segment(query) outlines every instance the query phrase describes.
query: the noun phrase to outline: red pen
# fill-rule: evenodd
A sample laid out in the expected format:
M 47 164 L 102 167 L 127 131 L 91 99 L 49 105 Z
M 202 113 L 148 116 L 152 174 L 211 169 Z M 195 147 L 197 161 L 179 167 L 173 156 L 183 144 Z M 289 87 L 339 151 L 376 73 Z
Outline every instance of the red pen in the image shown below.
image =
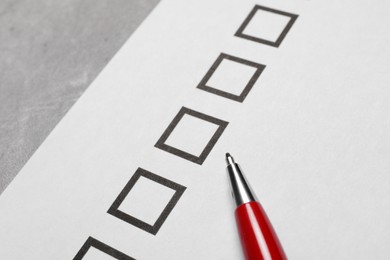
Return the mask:
M 233 157 L 228 153 L 226 154 L 227 170 L 231 185 L 233 197 L 237 207 L 235 211 L 235 215 L 244 255 L 247 260 L 263 260 L 287 259 L 282 247 L 272 226 L 265 212 L 260 204 L 257 200 L 238 164 L 234 162 Z

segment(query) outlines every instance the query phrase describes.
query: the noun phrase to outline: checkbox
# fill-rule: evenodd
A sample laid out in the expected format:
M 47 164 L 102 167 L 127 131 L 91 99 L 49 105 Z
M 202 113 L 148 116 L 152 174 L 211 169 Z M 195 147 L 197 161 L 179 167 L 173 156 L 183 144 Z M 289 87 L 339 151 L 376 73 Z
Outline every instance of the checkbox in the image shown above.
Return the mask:
M 298 15 L 281 11 L 258 5 L 256 5 L 252 10 L 238 30 L 235 34 L 235 36 L 250 40 L 275 47 L 279 47 L 281 43 L 291 28 L 298 17 Z
M 91 237 L 89 237 L 82 247 L 78 252 L 74 258 L 74 260 L 112 260 L 116 259 L 123 260 L 135 260 L 134 258 L 130 257 L 123 253 L 109 246 L 98 240 Z
M 243 102 L 258 79 L 265 68 L 265 65 L 257 63 L 233 56 L 227 54 L 221 53 L 196 88 L 236 101 Z
M 228 124 L 228 122 L 219 119 L 184 107 L 183 106 L 155 145 L 155 147 L 190 161 L 201 165 L 205 160 L 220 137 Z
M 118 196 L 108 211 L 108 213 L 151 234 L 156 235 L 159 230 L 173 209 L 184 192 L 187 188 L 172 181 L 140 168 L 139 167 L 132 177 Z

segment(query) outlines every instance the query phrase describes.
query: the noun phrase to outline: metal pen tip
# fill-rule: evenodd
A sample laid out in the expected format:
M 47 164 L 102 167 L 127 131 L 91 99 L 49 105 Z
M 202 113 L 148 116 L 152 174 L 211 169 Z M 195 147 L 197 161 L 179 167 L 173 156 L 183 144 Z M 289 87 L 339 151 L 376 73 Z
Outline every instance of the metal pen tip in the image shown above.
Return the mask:
M 226 159 L 227 165 L 231 165 L 235 163 L 233 157 L 229 154 L 231 153 L 226 153 Z

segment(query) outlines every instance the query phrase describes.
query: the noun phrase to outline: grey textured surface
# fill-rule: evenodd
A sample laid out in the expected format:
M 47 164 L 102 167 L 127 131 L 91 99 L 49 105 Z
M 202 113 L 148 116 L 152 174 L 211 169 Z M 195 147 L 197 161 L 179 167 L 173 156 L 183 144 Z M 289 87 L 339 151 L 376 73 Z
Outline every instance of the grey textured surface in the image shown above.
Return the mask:
M 160 0 L 67 0 L 63 1 L 43 0 L 30 1 L 26 0 L 1 0 L 0 5 L 0 142 L 0 194 L 4 190 L 42 142 L 126 40 L 156 5 Z

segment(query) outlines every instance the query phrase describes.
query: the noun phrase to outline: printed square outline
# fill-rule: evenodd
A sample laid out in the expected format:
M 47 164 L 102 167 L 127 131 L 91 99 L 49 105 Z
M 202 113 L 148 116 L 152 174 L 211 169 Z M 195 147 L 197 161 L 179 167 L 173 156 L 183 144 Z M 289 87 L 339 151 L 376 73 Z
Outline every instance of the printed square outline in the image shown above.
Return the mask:
M 138 168 L 113 203 L 107 212 L 112 215 L 151 234 L 156 235 L 159 230 L 175 206 L 186 189 L 186 187 L 148 171 L 142 168 Z M 175 190 L 174 194 L 158 218 L 153 226 L 143 221 L 120 210 L 119 211 L 119 207 L 141 176 L 146 178 L 159 184 Z
M 197 88 L 208 92 L 214 94 L 236 101 L 240 102 L 242 103 L 245 99 L 260 76 L 264 70 L 266 66 L 264 65 L 247 60 L 230 55 L 223 53 L 221 53 L 198 85 Z M 244 88 L 240 95 L 236 95 L 219 89 L 214 88 L 210 86 L 207 86 L 207 83 L 224 59 L 232 61 L 243 64 L 246 66 L 257 68 L 255 72 Z
M 275 47 L 279 47 L 282 42 L 289 31 L 297 19 L 298 15 L 278 10 L 266 7 L 259 5 L 255 5 L 255 6 L 244 21 L 235 34 L 235 36 L 249 40 L 268 45 Z M 255 15 L 258 10 L 268 11 L 269 12 L 285 16 L 290 17 L 290 21 L 287 24 L 284 29 L 281 33 L 278 38 L 275 42 L 260 38 L 254 36 L 248 35 L 243 32 L 252 19 Z
M 91 247 L 93 247 L 115 258 L 119 260 L 135 260 L 135 258 L 130 257 L 123 253 L 111 247 L 96 239 L 92 237 L 88 237 L 88 238 L 76 255 L 73 260 L 82 260 L 83 258 Z
M 228 122 L 219 119 L 185 107 L 183 106 L 178 113 L 174 118 L 155 145 L 155 147 L 195 163 L 201 165 L 202 165 L 205 160 L 220 137 L 227 126 Z M 200 155 L 196 156 L 169 145 L 165 143 L 168 138 L 178 124 L 185 114 L 192 116 L 205 121 L 211 123 L 218 125 L 218 127 L 216 131 Z

